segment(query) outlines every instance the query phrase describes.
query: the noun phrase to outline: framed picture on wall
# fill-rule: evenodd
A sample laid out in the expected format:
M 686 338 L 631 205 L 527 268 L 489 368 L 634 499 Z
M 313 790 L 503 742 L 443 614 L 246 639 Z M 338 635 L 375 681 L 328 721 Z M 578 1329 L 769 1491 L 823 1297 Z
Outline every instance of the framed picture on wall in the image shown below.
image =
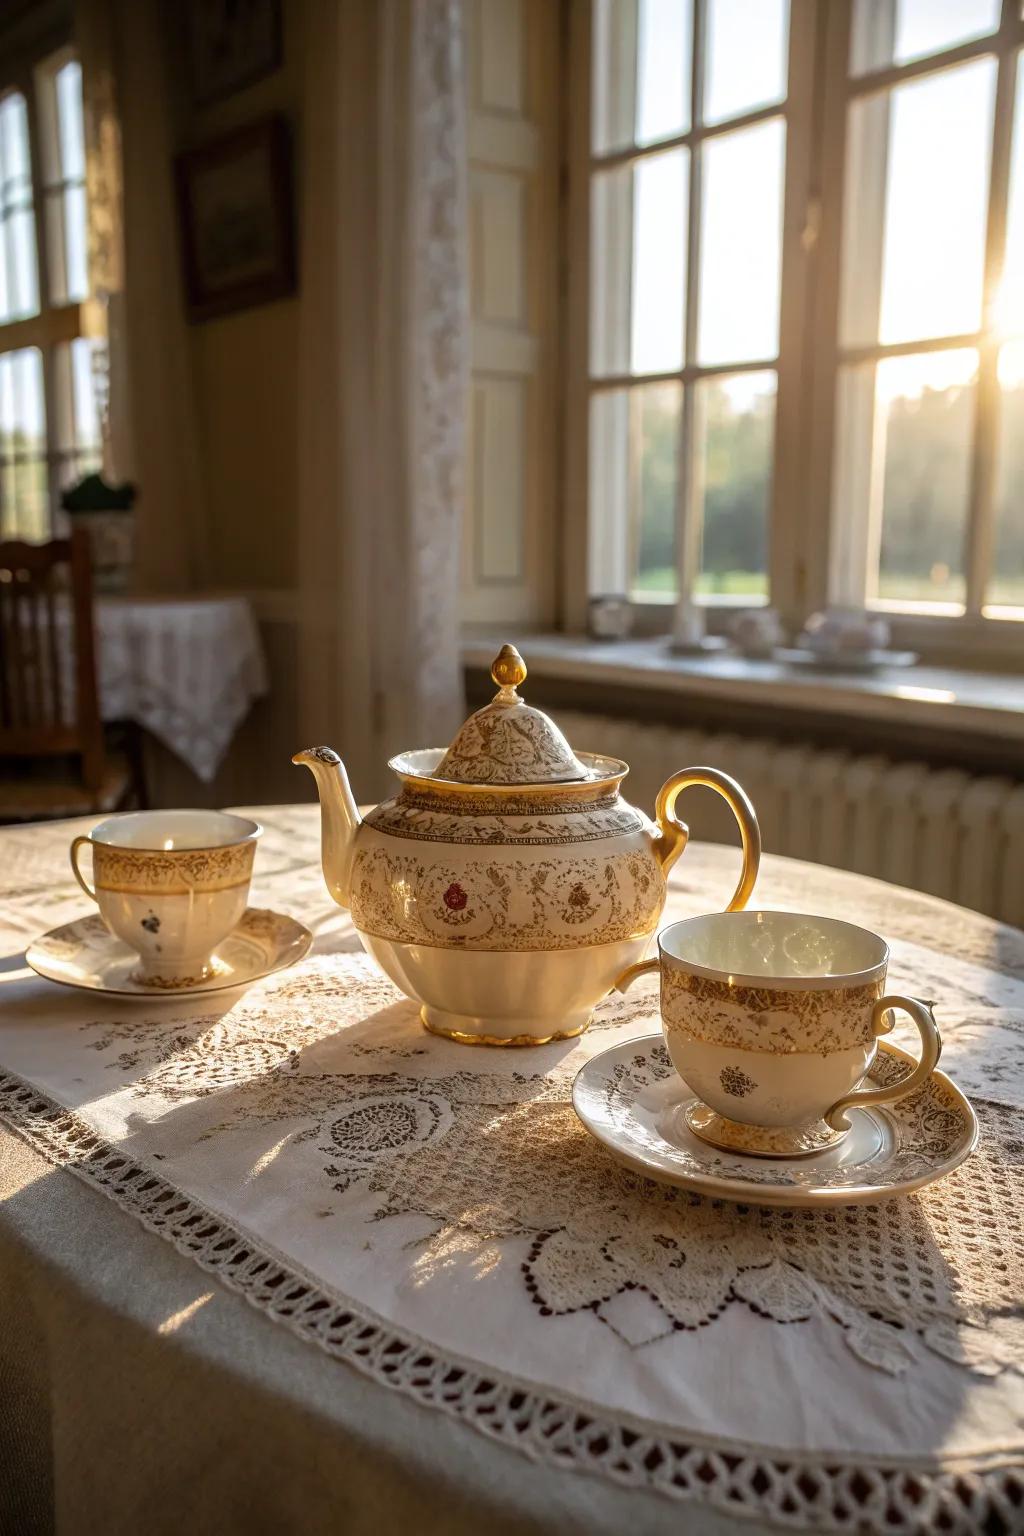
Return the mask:
M 295 252 L 290 143 L 285 119 L 275 116 L 230 133 L 176 158 L 185 293 L 189 319 L 197 321 L 282 298 L 295 291 Z
M 198 105 L 207 104 L 235 92 L 279 68 L 282 61 L 281 0 L 188 0 L 188 37 L 193 99 Z

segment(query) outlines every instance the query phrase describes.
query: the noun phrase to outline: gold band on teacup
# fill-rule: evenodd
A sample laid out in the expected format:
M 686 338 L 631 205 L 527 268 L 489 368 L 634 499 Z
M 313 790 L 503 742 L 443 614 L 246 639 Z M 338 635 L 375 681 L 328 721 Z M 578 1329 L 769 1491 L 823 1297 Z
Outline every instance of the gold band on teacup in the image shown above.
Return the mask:
M 871 1010 L 884 991 L 885 976 L 849 987 L 786 989 L 780 986 L 755 987 L 694 975 L 674 966 L 662 964 L 662 1014 L 666 1028 L 709 1043 L 779 1054 L 801 1052 L 823 1054 L 875 1041 Z
M 245 884 L 250 880 L 255 853 L 255 842 L 250 841 L 212 849 L 194 850 L 142 850 L 118 848 L 93 841 L 94 878 L 96 890 L 139 895 L 170 895 L 218 892 Z

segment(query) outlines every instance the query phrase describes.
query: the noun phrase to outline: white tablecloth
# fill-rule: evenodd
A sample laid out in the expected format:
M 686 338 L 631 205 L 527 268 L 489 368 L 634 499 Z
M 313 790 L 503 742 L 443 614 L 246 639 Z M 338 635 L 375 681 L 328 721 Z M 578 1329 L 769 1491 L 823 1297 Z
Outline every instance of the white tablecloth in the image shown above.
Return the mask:
M 130 720 L 142 726 L 178 756 L 204 782 L 212 781 L 237 729 L 254 702 L 267 691 L 266 670 L 260 636 L 249 602 L 241 597 L 217 596 L 188 598 L 132 597 L 101 597 L 96 604 L 97 663 L 101 710 L 104 720 Z
M 16 954 L 31 935 L 82 910 L 63 869 L 70 826 L 0 832 L 0 929 L 8 969 L 0 974 L 0 1112 L 47 1157 L 79 1175 L 263 1312 L 317 1349 L 345 1392 L 343 1363 L 547 1469 L 589 1473 L 613 1487 L 795 1529 L 1019 1531 L 1024 1490 L 1024 935 L 944 903 L 857 876 L 766 858 L 757 896 L 766 905 L 816 910 L 872 924 L 892 939 L 891 986 L 935 998 L 946 1041 L 943 1065 L 975 1101 L 983 1129 L 978 1153 L 949 1179 L 910 1198 L 831 1212 L 762 1210 L 690 1198 L 625 1173 L 583 1132 L 567 1102 L 574 1071 L 596 1051 L 657 1026 L 650 992 L 606 1004 L 583 1039 L 527 1052 L 474 1051 L 423 1034 L 414 1010 L 360 954 L 348 920 L 328 903 L 319 878 L 316 808 L 257 810 L 268 831 L 258 859 L 257 899 L 301 916 L 318 934 L 311 959 L 237 996 L 131 1005 L 61 992 L 21 972 Z M 713 908 L 732 885 L 734 851 L 693 846 L 673 874 L 669 917 Z M 575 1497 L 568 1486 L 552 1510 L 551 1529 L 586 1529 L 565 1516 Z M 672 1518 L 646 1514 L 638 1529 L 670 1529 Z M 474 1483 L 474 1452 L 467 1445 L 462 1476 Z

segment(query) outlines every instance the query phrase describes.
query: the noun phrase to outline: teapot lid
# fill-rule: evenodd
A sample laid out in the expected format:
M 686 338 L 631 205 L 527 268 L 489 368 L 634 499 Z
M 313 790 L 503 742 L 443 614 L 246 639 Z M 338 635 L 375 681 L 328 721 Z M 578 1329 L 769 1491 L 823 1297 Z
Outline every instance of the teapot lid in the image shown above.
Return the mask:
M 515 647 L 506 643 L 492 665 L 491 676 L 499 690 L 491 702 L 471 716 L 457 732 L 432 777 L 457 783 L 517 785 L 585 781 L 593 776 L 574 754 L 567 740 L 547 714 L 526 704 L 517 691 L 527 676 L 527 667 Z

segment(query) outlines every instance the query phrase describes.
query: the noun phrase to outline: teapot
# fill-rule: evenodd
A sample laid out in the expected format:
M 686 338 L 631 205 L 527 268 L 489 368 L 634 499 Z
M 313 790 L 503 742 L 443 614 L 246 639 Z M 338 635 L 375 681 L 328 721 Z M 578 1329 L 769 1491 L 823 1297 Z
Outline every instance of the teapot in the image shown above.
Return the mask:
M 505 644 L 490 669 L 498 694 L 464 723 L 448 747 L 403 752 L 388 763 L 402 785 L 398 793 L 360 817 L 341 757 L 327 746 L 300 751 L 291 759 L 312 769 L 321 801 L 322 859 L 325 882 L 336 903 L 349 910 L 362 944 L 403 993 L 418 1003 L 426 1030 L 466 1044 L 538 1045 L 579 1035 L 586 1029 L 596 1004 L 645 952 L 665 904 L 668 873 L 687 843 L 689 829 L 674 815 L 677 796 L 690 785 L 709 786 L 726 800 L 740 824 L 743 869 L 727 910 L 742 908 L 753 890 L 760 859 L 760 836 L 754 809 L 739 783 L 712 767 L 685 768 L 671 775 L 658 794 L 653 823 L 620 795 L 628 764 L 610 756 L 574 751 L 553 721 L 519 695 L 528 671 L 517 649 Z

